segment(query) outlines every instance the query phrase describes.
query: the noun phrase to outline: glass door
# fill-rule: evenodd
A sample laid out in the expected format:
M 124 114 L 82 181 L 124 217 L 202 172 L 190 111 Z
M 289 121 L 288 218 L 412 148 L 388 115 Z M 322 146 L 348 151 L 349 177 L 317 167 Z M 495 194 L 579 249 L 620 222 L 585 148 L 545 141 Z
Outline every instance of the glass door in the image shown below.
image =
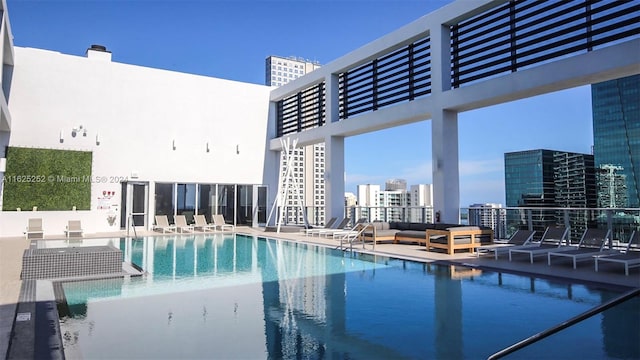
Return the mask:
M 253 226 L 253 185 L 238 185 L 237 198 L 237 213 L 236 224 L 238 225 Z
M 128 183 L 123 183 L 122 189 L 124 190 L 126 186 L 126 196 L 123 197 L 125 201 L 123 207 L 123 215 L 126 216 L 125 223 L 125 228 L 132 226 L 146 228 L 148 223 L 148 183 L 134 183 L 130 182 Z

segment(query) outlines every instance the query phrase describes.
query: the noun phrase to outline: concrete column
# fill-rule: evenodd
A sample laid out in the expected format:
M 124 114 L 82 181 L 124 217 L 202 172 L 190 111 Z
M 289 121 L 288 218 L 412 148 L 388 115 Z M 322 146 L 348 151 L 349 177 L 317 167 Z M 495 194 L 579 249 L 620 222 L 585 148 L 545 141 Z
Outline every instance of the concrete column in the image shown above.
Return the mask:
M 457 113 L 453 111 L 443 110 L 433 113 L 432 122 L 432 157 L 434 214 L 440 213 L 440 222 L 451 223 L 458 223 L 460 212 L 459 208 L 460 204 L 459 194 L 458 141 L 458 128 Z
M 344 211 L 344 198 L 345 186 L 344 175 L 345 171 L 344 162 L 344 137 L 326 136 L 325 142 L 325 220 L 334 217 L 341 218 L 345 216 Z M 325 77 L 326 91 L 325 111 L 327 124 L 339 121 L 339 97 L 338 76 L 335 74 L 330 74 Z
M 344 211 L 344 195 L 345 187 L 344 174 L 345 170 L 344 161 L 344 137 L 331 136 L 325 138 L 325 218 L 337 217 L 341 218 L 345 216 Z
M 326 98 L 325 105 L 326 123 L 339 122 L 339 83 L 337 74 L 330 74 L 325 77 Z
M 457 112 L 440 108 L 432 109 L 432 156 L 433 190 L 434 222 L 436 222 L 439 213 L 440 222 L 459 223 L 459 189 L 458 148 L 458 129 Z M 430 30 L 432 67 L 432 95 L 435 104 L 439 104 L 442 93 L 451 90 L 450 35 L 448 26 L 436 26 Z
M 269 149 L 269 140 L 276 137 L 276 124 L 277 102 L 270 102 L 269 107 L 269 120 L 268 122 L 265 146 L 265 157 L 263 171 L 263 184 L 267 186 L 267 191 L 268 195 L 267 202 L 267 225 L 275 225 L 277 218 L 276 213 L 274 210 L 274 204 L 278 196 L 280 169 L 281 164 L 280 164 L 282 151 L 273 151 Z

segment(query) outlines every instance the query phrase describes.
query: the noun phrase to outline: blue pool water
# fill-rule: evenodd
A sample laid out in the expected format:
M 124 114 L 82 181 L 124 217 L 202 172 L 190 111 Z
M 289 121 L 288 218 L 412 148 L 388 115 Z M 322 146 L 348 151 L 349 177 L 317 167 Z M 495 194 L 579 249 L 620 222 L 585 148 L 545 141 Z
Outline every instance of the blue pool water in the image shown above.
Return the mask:
M 143 240 L 120 240 L 125 259 L 145 269 L 149 274 L 143 277 L 62 283 L 68 306 L 61 306 L 61 330 L 67 358 L 276 359 L 284 358 L 393 359 L 483 359 L 501 349 L 615 297 L 618 293 L 583 285 L 562 283 L 516 275 L 446 265 L 426 264 L 377 256 L 352 254 L 332 249 L 251 236 L 217 234 L 206 236 L 150 237 Z M 640 301 L 636 298 L 508 356 L 514 359 L 544 358 L 555 359 L 640 359 Z

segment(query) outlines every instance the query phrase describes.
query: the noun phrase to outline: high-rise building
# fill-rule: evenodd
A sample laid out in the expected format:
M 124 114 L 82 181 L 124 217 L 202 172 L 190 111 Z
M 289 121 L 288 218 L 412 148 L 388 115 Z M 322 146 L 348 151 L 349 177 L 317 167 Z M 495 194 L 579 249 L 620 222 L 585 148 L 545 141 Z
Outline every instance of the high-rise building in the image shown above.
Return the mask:
M 433 222 L 432 208 L 433 188 L 431 184 L 424 184 L 412 185 L 407 192 L 405 184 L 402 189 L 390 190 L 381 190 L 380 185 L 364 184 L 357 186 L 358 218 L 364 217 L 371 221 L 399 221 L 422 222 Z M 385 189 L 388 188 L 389 182 L 388 180 L 385 185 Z
M 307 220 L 313 224 L 324 224 L 326 219 L 325 208 L 325 187 L 324 180 L 325 166 L 324 155 L 325 147 L 323 143 L 306 146 L 296 150 L 292 159 L 294 163 L 292 169 L 292 175 L 298 182 L 307 216 Z M 320 67 L 319 63 L 310 61 L 295 57 L 287 57 L 270 56 L 266 58 L 265 84 L 271 86 L 280 86 Z M 303 212 L 299 208 L 294 197 L 288 197 L 285 205 L 291 210 L 287 213 L 286 220 L 290 223 L 305 223 Z M 286 168 L 286 154 L 283 153 L 281 159 L 283 163 L 283 172 Z
M 506 223 L 500 220 L 505 219 L 506 213 L 506 209 L 502 208 L 502 204 L 488 203 L 484 204 L 473 204 L 469 206 L 469 212 L 468 221 L 469 225 L 491 227 L 494 231 L 494 237 L 498 239 L 507 238 Z
M 293 56 L 288 57 L 270 56 L 266 58 L 265 84 L 271 86 L 281 86 L 306 74 L 307 73 L 319 68 L 320 64 L 316 61 L 306 60 L 302 58 Z
M 354 218 L 366 218 L 372 221 L 380 219 L 380 185 L 368 184 L 364 184 L 360 185 L 357 185 L 357 199 L 358 207 Z
M 546 208 L 563 207 L 586 208 L 596 208 L 596 182 L 593 155 L 542 149 L 505 153 L 505 184 L 507 207 Z M 564 211 L 546 210 L 532 210 L 530 215 L 532 219 L 534 230 L 541 232 L 548 226 L 565 223 Z M 578 238 L 587 227 L 593 227 L 587 214 L 580 214 L 573 212 L 569 221 L 571 229 L 571 238 Z M 521 214 L 510 213 L 508 223 L 515 227 L 508 231 L 513 232 L 518 224 L 524 224 L 529 215 L 524 210 Z
M 554 177 L 555 199 L 555 206 L 563 208 L 597 208 L 597 202 L 596 181 L 594 163 L 594 156 L 589 154 L 585 154 L 562 152 L 554 152 Z M 573 239 L 579 239 L 586 229 L 590 227 L 595 227 L 591 216 L 586 212 L 573 211 L 568 213 L 568 219 L 571 226 L 571 235 Z M 556 223 L 562 223 L 564 214 L 557 214 Z
M 357 206 L 357 199 L 356 195 L 350 192 L 346 192 L 345 195 L 345 207 L 348 207 L 346 208 Z
M 505 175 L 506 207 L 553 207 L 555 203 L 554 172 L 553 163 L 553 151 L 540 149 L 506 153 L 504 154 L 505 166 Z
M 401 190 L 406 191 L 407 189 L 407 184 L 406 180 L 402 179 L 390 179 L 385 182 L 385 190 L 388 191 Z
M 419 184 L 415 185 L 410 185 L 408 200 L 409 212 L 409 222 L 419 222 L 432 223 L 434 222 L 432 209 L 433 209 L 433 184 Z
M 595 166 L 598 170 L 598 201 L 601 207 L 635 208 L 640 207 L 640 74 L 595 84 L 591 85 L 592 97 L 592 104 Z

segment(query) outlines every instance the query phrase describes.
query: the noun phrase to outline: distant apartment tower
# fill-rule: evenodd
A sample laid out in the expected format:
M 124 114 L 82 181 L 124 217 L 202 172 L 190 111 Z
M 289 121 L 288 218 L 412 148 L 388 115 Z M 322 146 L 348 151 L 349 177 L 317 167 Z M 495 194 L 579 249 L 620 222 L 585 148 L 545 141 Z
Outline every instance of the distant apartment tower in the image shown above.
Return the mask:
M 593 155 L 542 149 L 505 153 L 505 186 L 507 207 L 548 208 L 560 207 L 591 208 L 596 207 L 595 173 Z M 542 233 L 547 226 L 563 224 L 568 220 L 572 230 L 571 238 L 579 237 L 592 220 L 585 213 L 569 212 L 570 216 L 567 220 L 562 210 L 523 210 L 520 214 L 510 214 L 509 224 L 519 224 L 513 226 L 524 227 L 530 217 L 535 231 Z M 517 229 L 507 229 L 510 234 Z
M 364 184 L 360 185 L 357 185 L 357 199 L 358 207 L 354 217 L 357 219 L 362 218 L 366 218 L 371 221 L 380 220 L 380 185 L 368 184 Z
M 345 207 L 349 208 L 352 207 L 357 206 L 357 196 L 354 194 L 350 192 L 346 192 L 345 195 Z
M 432 210 L 433 188 L 431 184 L 426 184 L 412 185 L 409 191 L 406 191 L 406 184 L 395 190 L 381 190 L 380 185 L 364 184 L 357 187 L 357 195 L 358 207 L 357 218 L 364 217 L 371 221 L 399 221 L 422 222 L 433 222 L 433 217 Z M 387 181 L 384 188 L 388 188 L 389 183 L 399 184 L 399 182 Z
M 502 208 L 502 204 L 487 203 L 485 204 L 476 204 L 470 205 L 468 219 L 469 225 L 482 226 L 489 227 L 494 229 L 494 236 L 499 239 L 507 238 L 506 223 L 504 220 L 506 215 L 506 209 Z
M 266 58 L 265 65 L 265 84 L 269 86 L 281 86 L 310 72 L 317 69 L 321 66 L 317 61 L 306 60 L 302 58 L 293 56 L 288 57 L 270 56 Z
M 326 219 L 325 208 L 325 185 L 324 181 L 325 167 L 324 155 L 325 149 L 324 142 L 297 149 L 292 160 L 293 161 L 292 176 L 298 180 L 300 186 L 308 221 L 312 224 L 324 224 Z M 270 56 L 266 58 L 265 84 L 271 86 L 280 86 L 320 67 L 318 63 L 295 57 L 286 57 Z M 288 197 L 286 206 L 290 209 L 285 219 L 289 223 L 304 223 L 304 216 L 297 206 L 295 197 Z M 287 165 L 284 152 L 281 158 L 283 165 Z M 286 166 L 282 166 L 285 172 Z
M 601 207 L 636 208 L 640 207 L 640 74 L 595 84 L 591 85 L 592 99 L 592 109 L 594 144 L 593 150 L 596 170 L 598 168 L 598 201 Z
M 419 184 L 417 185 L 411 185 L 409 191 L 408 199 L 409 213 L 409 222 L 434 223 L 433 214 L 433 188 L 432 184 Z
M 407 189 L 407 184 L 406 180 L 402 179 L 390 179 L 385 182 L 385 191 L 392 191 L 399 190 L 406 191 Z

